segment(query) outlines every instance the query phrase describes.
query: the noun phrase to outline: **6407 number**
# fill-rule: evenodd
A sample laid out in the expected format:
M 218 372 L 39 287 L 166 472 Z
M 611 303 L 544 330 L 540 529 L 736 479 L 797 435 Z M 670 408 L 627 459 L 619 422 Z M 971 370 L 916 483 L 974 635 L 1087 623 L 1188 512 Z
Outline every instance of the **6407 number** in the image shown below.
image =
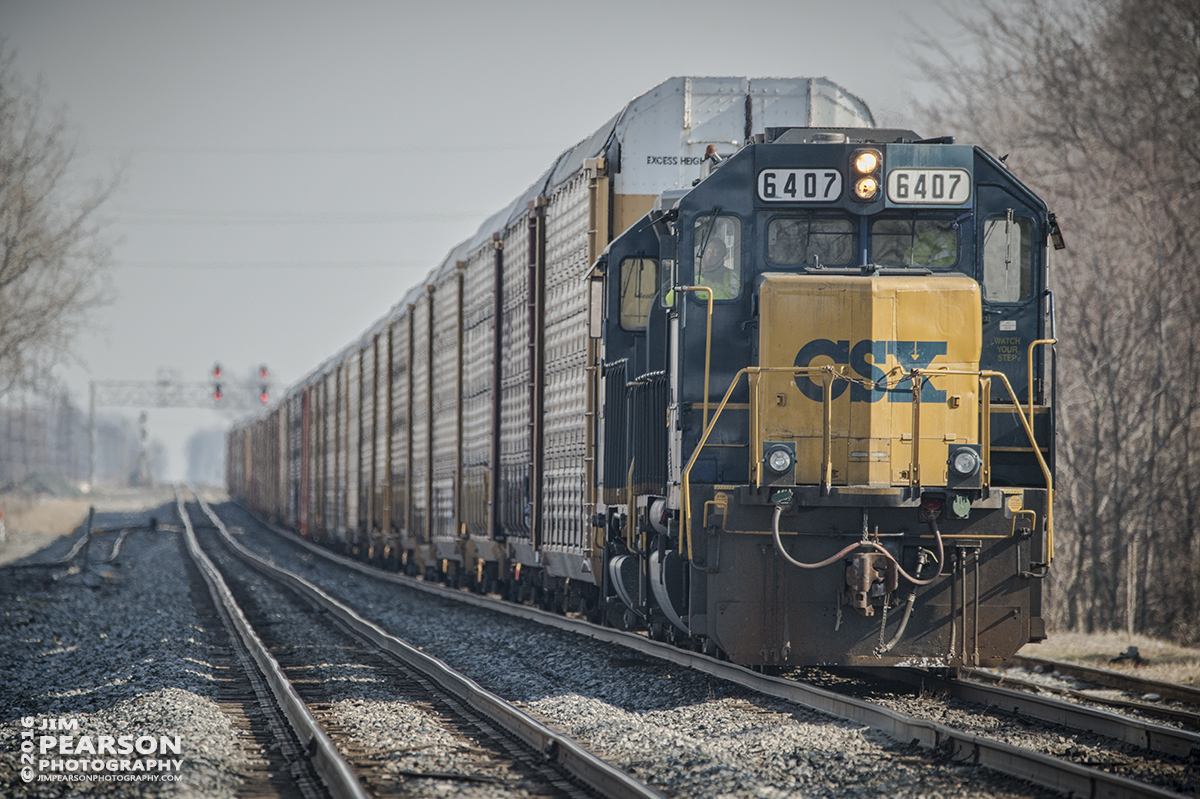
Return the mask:
M 842 190 L 842 176 L 837 170 L 827 169 L 778 169 L 760 171 L 758 178 L 758 199 L 768 202 L 829 202 L 839 198 Z
M 887 196 L 891 202 L 899 204 L 959 205 L 967 202 L 971 195 L 971 180 L 969 172 L 962 169 L 903 169 L 897 168 L 889 173 L 887 181 Z

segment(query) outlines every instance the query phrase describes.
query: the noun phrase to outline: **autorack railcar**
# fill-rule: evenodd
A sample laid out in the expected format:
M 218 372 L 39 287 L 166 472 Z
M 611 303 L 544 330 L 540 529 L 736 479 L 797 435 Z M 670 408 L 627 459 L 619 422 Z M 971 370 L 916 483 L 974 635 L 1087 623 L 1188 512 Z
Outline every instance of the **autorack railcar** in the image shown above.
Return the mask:
M 1058 233 L 1044 204 L 996 159 L 978 148 L 875 126 L 864 103 L 825 79 L 675 78 L 638 97 L 596 133 L 568 151 L 521 197 L 490 219 L 366 334 L 293 387 L 278 405 L 230 433 L 227 479 L 232 495 L 305 535 L 384 565 L 668 638 L 750 665 L 828 664 L 957 666 L 996 663 L 1044 634 L 1041 584 L 1053 554 L 1054 403 L 1053 322 L 1046 242 Z

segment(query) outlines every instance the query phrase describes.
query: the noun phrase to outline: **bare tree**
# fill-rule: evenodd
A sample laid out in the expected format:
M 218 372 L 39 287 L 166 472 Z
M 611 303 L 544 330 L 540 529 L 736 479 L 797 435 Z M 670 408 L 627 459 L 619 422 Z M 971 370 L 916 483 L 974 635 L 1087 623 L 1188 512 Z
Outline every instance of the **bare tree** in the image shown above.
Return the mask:
M 107 299 L 106 269 L 110 253 L 96 213 L 115 188 L 116 180 L 94 184 L 82 193 L 71 183 L 76 157 L 75 146 L 64 112 L 45 109 L 40 84 L 31 88 L 24 84 L 14 66 L 14 52 L 6 52 L 0 42 L 0 395 L 48 370 L 67 355 L 70 342 L 86 322 L 88 312 Z
M 1055 262 L 1052 279 L 1060 300 L 1060 500 L 1063 541 L 1055 574 L 1058 624 L 1083 630 L 1134 629 L 1190 642 L 1200 641 L 1200 483 L 1200 464 L 1194 451 L 1200 432 L 1200 147 L 1200 2 L 1187 0 L 982 0 L 956 17 L 974 44 L 970 57 L 954 58 L 944 49 L 925 66 L 945 90 L 939 102 L 925 110 L 939 130 L 956 130 L 1000 153 L 1055 209 L 1070 239 L 1067 253 Z

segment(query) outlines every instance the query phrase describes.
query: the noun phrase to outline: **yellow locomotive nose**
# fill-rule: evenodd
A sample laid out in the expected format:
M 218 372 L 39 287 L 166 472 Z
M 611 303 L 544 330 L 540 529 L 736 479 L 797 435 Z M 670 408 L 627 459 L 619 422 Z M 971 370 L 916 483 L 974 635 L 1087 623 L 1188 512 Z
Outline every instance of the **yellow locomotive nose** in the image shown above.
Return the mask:
M 978 372 L 981 347 L 980 288 L 975 281 L 964 276 L 881 277 L 873 276 L 772 274 L 761 285 L 760 366 L 810 368 L 806 375 L 769 372 L 759 375 L 753 400 L 758 410 L 750 461 L 754 483 L 819 485 L 826 470 L 829 484 L 879 486 L 912 485 L 945 486 L 950 477 L 950 452 L 979 441 L 978 379 L 972 375 L 937 375 L 937 370 Z M 780 477 L 764 458 L 773 445 L 795 450 L 795 473 Z M 932 373 L 920 379 L 919 395 L 914 391 L 913 369 Z M 828 424 L 825 420 L 825 402 L 830 404 Z

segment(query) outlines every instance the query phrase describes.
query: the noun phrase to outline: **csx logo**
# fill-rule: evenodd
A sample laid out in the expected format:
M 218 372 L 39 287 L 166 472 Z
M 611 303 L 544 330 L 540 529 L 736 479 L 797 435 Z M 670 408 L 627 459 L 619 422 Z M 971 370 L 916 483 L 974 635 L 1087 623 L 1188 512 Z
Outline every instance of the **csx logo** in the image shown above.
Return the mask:
M 943 341 L 859 341 L 851 348 L 847 340 L 816 339 L 801 348 L 795 359 L 795 367 L 809 367 L 817 358 L 827 358 L 837 365 L 846 365 L 857 375 L 882 387 L 888 355 L 893 356 L 904 371 L 928 367 L 936 357 L 947 353 L 947 343 Z M 899 385 L 889 389 L 868 387 L 843 381 L 834 382 L 831 397 L 836 400 L 850 387 L 850 402 L 879 402 L 886 395 L 889 402 L 903 403 L 912 401 L 912 389 L 910 380 L 903 380 Z M 819 402 L 824 400 L 822 384 L 805 375 L 797 375 L 795 384 L 806 397 Z M 942 402 L 946 400 L 946 391 L 935 388 L 928 380 L 922 383 L 921 402 Z

